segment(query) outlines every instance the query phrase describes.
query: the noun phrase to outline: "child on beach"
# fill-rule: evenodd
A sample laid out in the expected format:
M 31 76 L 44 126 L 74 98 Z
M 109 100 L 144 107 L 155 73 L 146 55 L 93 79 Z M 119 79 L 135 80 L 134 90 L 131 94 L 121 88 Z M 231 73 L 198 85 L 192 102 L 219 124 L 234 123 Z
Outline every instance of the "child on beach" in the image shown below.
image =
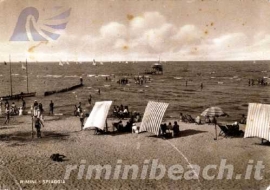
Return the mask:
M 34 123 L 37 133 L 37 138 L 41 138 L 41 129 L 40 131 L 41 128 L 41 124 L 44 128 L 44 125 L 40 119 L 41 118 L 39 118 L 36 116 L 34 116 Z

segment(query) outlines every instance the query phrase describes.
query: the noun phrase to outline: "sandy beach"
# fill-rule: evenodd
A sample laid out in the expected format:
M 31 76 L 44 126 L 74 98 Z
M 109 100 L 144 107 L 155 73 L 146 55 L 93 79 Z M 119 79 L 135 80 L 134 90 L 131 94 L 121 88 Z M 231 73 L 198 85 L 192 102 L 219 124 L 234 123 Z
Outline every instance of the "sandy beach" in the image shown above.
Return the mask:
M 138 134 L 126 133 L 112 133 L 105 135 L 95 135 L 93 130 L 80 131 L 80 126 L 79 119 L 75 117 L 60 118 L 60 116 L 46 116 L 42 133 L 43 138 L 39 139 L 35 138 L 31 139 L 31 118 L 27 116 L 12 118 L 10 125 L 0 127 L 1 168 L 0 173 L 2 183 L 6 189 L 118 189 L 235 189 L 266 189 L 270 183 L 270 155 L 269 146 L 260 145 L 260 139 L 254 138 L 245 139 L 241 138 L 224 138 L 220 136 L 217 141 L 213 140 L 214 134 L 214 125 L 201 125 L 189 124 L 180 122 L 181 137 L 165 139 L 159 138 L 152 134 L 147 132 Z M 203 168 L 210 164 L 219 166 L 222 159 L 226 159 L 226 164 L 234 165 L 234 173 L 232 179 L 226 179 L 226 175 L 221 179 L 206 180 L 198 171 L 199 178 L 187 180 L 184 176 L 181 180 L 172 180 L 166 175 L 159 180 L 138 177 L 135 179 L 131 179 L 131 175 L 126 179 L 96 179 L 93 177 L 87 180 L 84 173 L 82 179 L 78 179 L 78 170 L 70 173 L 69 179 L 64 179 L 66 171 L 67 165 L 80 165 L 81 161 L 85 159 L 85 165 L 104 165 L 108 164 L 114 167 L 120 159 L 123 165 L 129 165 L 136 164 L 141 169 L 145 160 L 150 160 L 150 164 L 157 158 L 159 164 L 163 164 L 166 168 L 179 163 L 187 172 L 189 164 L 195 164 Z M 258 180 L 254 179 L 254 167 L 250 179 L 244 179 L 244 177 L 249 160 L 254 160 L 254 165 L 258 161 L 262 161 L 266 168 L 262 171 L 263 180 Z M 49 157 L 54 153 L 58 153 L 67 156 L 64 162 L 54 162 Z M 42 180 L 63 180 L 65 184 L 53 184 Z M 212 170 L 208 173 L 217 176 L 218 171 Z M 236 179 L 236 174 L 243 174 L 240 179 Z M 114 120 L 108 119 L 109 127 Z M 165 120 L 167 122 L 175 120 L 173 119 Z M 24 180 L 34 180 L 29 182 Z

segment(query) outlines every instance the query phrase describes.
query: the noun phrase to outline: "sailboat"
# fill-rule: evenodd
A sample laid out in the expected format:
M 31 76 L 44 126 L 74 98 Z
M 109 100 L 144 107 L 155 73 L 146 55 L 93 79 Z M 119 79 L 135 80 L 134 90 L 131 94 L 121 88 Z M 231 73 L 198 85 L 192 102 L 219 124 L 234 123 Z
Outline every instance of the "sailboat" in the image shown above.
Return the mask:
M 93 64 L 92 62 L 93 66 L 96 66 L 96 63 L 94 58 L 93 60 Z
M 63 66 L 64 65 L 62 61 L 60 59 L 59 64 L 59 66 Z
M 26 70 L 26 68 L 22 62 L 22 66 L 21 66 L 23 70 Z
M 22 63 L 22 69 L 26 70 L 26 74 L 27 88 L 27 93 L 20 92 L 22 93 L 18 94 L 13 94 L 12 81 L 12 74 L 11 59 L 9 55 L 10 74 L 10 94 L 9 96 L 5 96 L 1 97 L 3 100 L 7 100 L 20 99 L 25 97 L 29 97 L 36 96 L 36 92 L 30 92 L 29 94 L 28 81 L 28 67 L 27 60 L 26 58 L 26 63 L 25 67 Z

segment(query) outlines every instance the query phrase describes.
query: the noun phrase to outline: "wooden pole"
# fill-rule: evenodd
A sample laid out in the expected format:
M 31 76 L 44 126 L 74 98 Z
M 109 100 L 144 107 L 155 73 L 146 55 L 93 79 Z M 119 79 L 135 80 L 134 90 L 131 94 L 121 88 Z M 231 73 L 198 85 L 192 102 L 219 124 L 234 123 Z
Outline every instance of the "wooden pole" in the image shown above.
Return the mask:
M 12 77 L 11 64 L 11 56 L 9 55 L 10 69 L 10 91 L 11 97 L 13 95 L 12 88 Z
M 29 89 L 28 80 L 28 67 L 27 58 L 26 61 L 26 75 L 27 79 L 26 77 L 27 83 L 27 93 L 29 93 Z

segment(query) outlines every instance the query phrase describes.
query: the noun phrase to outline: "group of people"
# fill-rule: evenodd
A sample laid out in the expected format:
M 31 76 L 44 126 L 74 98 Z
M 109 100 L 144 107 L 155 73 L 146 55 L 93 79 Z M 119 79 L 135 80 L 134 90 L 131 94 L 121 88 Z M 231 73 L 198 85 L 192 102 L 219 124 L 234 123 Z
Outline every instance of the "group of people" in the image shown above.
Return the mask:
M 3 102 L 3 100 L 1 97 L 0 102 L 0 111 L 2 111 L 3 104 L 4 106 L 5 114 L 6 118 L 4 124 L 8 124 L 10 120 L 10 116 L 13 115 L 22 115 L 24 110 L 25 110 L 26 104 L 23 98 L 22 99 L 22 106 L 18 108 L 15 103 L 16 102 L 12 102 L 11 106 L 9 102 L 7 101 L 9 100 L 5 100 L 4 104 Z
M 136 84 L 142 85 L 147 82 L 147 76 L 146 78 L 143 74 L 143 76 L 135 76 L 134 79 Z M 148 78 L 148 82 L 149 81 L 152 79 Z
M 122 78 L 118 80 L 117 83 L 120 84 L 125 85 L 129 83 L 129 82 L 128 78 Z
M 174 125 L 172 125 L 170 121 L 168 124 L 168 125 L 165 123 L 161 124 L 160 129 L 160 133 L 164 138 L 169 132 L 173 138 L 174 137 L 180 136 L 180 128 L 177 122 L 178 121 L 174 121 Z
M 268 84 L 268 83 L 264 78 L 261 78 L 257 79 L 257 84 L 263 86 L 269 85 Z M 249 79 L 248 84 L 250 86 L 254 86 L 255 84 L 255 80 L 253 79 Z
M 119 106 L 114 106 L 113 110 L 113 114 L 115 117 L 123 119 L 128 117 L 130 116 L 130 112 L 129 111 L 128 106 L 123 106 L 122 104 Z

